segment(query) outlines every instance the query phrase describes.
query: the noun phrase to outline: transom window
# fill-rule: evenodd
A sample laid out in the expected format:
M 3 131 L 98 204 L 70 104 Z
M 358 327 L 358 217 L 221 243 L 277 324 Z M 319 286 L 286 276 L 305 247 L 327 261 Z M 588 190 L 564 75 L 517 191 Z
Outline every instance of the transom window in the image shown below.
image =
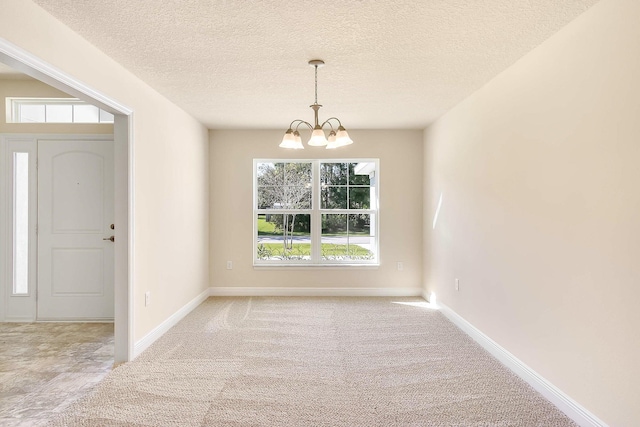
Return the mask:
M 75 98 L 25 98 L 7 97 L 7 123 L 83 123 L 87 124 L 110 123 L 114 123 L 114 115 L 97 107 Z
M 346 160 L 254 160 L 254 265 L 321 265 L 378 264 L 378 159 L 350 159 Z

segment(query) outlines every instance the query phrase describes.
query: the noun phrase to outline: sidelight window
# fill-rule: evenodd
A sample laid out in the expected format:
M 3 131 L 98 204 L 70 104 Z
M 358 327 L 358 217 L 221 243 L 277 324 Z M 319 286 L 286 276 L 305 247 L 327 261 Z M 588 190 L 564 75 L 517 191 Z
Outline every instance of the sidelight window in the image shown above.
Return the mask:
M 29 153 L 25 152 L 13 152 L 13 258 L 13 295 L 24 295 L 28 294 L 29 252 Z

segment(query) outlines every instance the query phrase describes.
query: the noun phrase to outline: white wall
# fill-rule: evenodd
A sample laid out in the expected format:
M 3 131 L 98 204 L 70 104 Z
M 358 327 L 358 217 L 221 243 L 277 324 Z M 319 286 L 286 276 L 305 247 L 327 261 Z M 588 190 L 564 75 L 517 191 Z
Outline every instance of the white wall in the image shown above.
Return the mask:
M 640 425 L 640 308 L 640 189 L 640 44 L 640 3 L 636 0 L 603 0 L 425 130 L 425 190 L 426 286 L 444 303 L 597 416 L 612 426 Z M 441 193 L 444 200 L 435 230 L 431 223 Z M 460 292 L 454 290 L 454 278 L 460 278 Z
M 81 81 L 88 86 L 133 109 L 134 204 L 134 274 L 133 283 L 134 339 L 139 340 L 208 287 L 208 131 L 197 121 L 29 0 L 4 0 L 0 17 L 0 36 Z M 152 291 L 152 305 L 144 307 L 144 291 Z
M 304 150 L 285 150 L 278 147 L 284 132 L 276 130 L 250 131 L 216 130 L 210 132 L 211 201 L 213 205 L 210 216 L 211 282 L 212 287 L 264 287 L 333 288 L 420 289 L 422 280 L 422 131 L 374 131 L 348 130 L 355 144 L 335 150 L 327 150 L 322 147 L 308 147 Z M 253 218 L 252 195 L 254 158 L 270 159 L 359 158 L 380 158 L 380 235 L 380 267 L 306 268 L 253 268 Z M 395 264 L 399 261 L 404 262 L 404 271 L 398 271 Z M 233 270 L 226 270 L 226 260 L 233 260 Z

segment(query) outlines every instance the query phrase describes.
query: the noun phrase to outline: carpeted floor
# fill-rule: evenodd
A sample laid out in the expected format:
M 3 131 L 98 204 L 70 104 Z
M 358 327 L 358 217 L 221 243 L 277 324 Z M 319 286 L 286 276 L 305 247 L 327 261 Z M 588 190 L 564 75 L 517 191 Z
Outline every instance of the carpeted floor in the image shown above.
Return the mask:
M 535 391 L 505 368 L 436 310 L 416 306 L 422 300 L 407 298 L 310 298 L 261 297 L 257 298 L 210 298 L 133 362 L 118 367 L 83 401 L 75 404 L 50 423 L 50 427 L 65 426 L 317 426 L 346 427 L 371 426 L 576 426 L 573 422 Z

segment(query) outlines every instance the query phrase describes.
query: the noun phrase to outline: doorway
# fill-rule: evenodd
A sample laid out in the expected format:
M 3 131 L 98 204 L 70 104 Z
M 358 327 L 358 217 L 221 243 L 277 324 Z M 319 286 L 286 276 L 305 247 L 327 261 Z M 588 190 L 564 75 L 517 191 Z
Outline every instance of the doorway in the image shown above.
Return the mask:
M 115 276 L 114 301 L 115 359 L 116 363 L 132 360 L 133 356 L 133 311 L 132 306 L 133 296 L 132 283 L 134 275 L 133 266 L 134 227 L 133 218 L 133 179 L 134 175 L 133 148 L 132 109 L 97 91 L 29 53 L 5 40 L 0 38 L 0 62 L 10 66 L 23 73 L 96 106 L 114 115 L 114 133 L 113 137 L 114 153 L 114 222 L 119 225 L 114 231 L 114 267 Z M 4 297 L 0 294 L 0 321 L 4 316 Z M 5 250 L 0 247 L 0 262 L 6 262 L 8 256 Z M 0 235 L 4 238 L 7 234 L 6 226 L 0 228 Z M 1 288 L 5 288 L 6 277 L 0 277 Z
M 4 224 L 9 231 L 3 240 L 8 262 L 6 281 L 3 321 L 114 321 L 114 231 L 114 146 L 112 135 L 84 135 L 55 134 L 50 135 L 6 135 L 1 138 L 3 175 L 0 182 L 8 184 L 3 206 Z

